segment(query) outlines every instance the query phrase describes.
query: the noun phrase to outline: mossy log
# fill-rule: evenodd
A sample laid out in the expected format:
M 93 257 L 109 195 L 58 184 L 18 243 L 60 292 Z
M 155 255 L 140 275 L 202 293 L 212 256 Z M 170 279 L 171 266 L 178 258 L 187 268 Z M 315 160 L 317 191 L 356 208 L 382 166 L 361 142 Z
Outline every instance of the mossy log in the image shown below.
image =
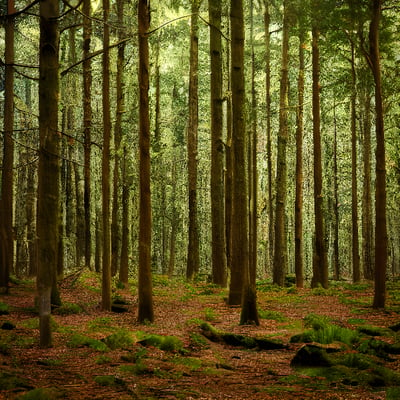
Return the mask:
M 218 329 L 205 322 L 200 325 L 201 333 L 208 339 L 214 342 L 219 343 L 224 343 L 231 346 L 239 347 L 243 347 L 249 349 L 267 350 L 284 349 L 288 346 L 279 341 L 266 338 L 258 338 L 237 334 L 229 333 L 217 330 Z

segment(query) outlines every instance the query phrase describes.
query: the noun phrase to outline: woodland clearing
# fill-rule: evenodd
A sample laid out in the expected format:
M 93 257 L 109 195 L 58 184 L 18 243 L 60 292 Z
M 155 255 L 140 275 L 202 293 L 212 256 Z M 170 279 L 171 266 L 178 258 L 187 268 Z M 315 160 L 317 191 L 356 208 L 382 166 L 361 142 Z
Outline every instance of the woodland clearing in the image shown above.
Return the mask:
M 329 289 L 297 289 L 293 286 L 284 288 L 275 287 L 267 281 L 257 282 L 257 295 L 261 326 L 239 326 L 240 307 L 227 306 L 224 300 L 228 291 L 206 283 L 190 283 L 161 276 L 154 276 L 154 300 L 155 320 L 154 324 L 142 325 L 137 323 L 137 290 L 134 284 L 129 288 L 115 289 L 113 296 L 119 312 L 103 312 L 99 307 L 101 284 L 96 274 L 84 272 L 77 280 L 65 279 L 61 286 L 63 306 L 53 312 L 53 348 L 41 350 L 39 343 L 38 319 L 34 305 L 35 285 L 33 281 L 13 282 L 9 294 L 0 297 L 0 399 L 230 399 L 400 399 L 400 356 L 397 352 L 399 335 L 394 327 L 398 327 L 400 307 L 400 283 L 388 283 L 388 299 L 385 311 L 371 308 L 373 287 L 369 283 L 351 284 L 344 282 L 332 282 Z M 294 368 L 292 361 L 305 344 L 319 340 L 305 339 L 304 333 L 319 329 L 315 322 L 318 318 L 322 321 L 329 321 L 327 327 L 351 336 L 350 342 L 335 335 L 322 346 L 339 349 L 351 363 L 335 362 L 331 365 L 314 365 L 309 368 Z M 247 344 L 254 338 L 263 338 L 282 344 L 281 348 L 267 350 Z M 206 326 L 219 334 L 228 333 L 231 340 L 211 340 L 204 332 Z M 393 351 L 381 352 L 384 344 L 390 345 Z M 315 321 L 307 325 L 311 315 Z M 292 340 L 297 334 L 301 340 Z

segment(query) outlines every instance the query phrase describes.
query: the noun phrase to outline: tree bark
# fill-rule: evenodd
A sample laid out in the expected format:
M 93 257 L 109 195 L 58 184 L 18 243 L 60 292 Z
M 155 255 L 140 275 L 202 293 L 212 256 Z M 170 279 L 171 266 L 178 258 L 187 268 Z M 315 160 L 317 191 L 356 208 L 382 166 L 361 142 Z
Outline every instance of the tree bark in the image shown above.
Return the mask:
M 360 269 L 359 243 L 358 214 L 358 196 L 357 173 L 357 141 L 356 118 L 356 81 L 355 58 L 355 52 L 354 45 L 352 42 L 351 47 L 351 75 L 352 79 L 351 108 L 351 133 L 352 155 L 352 257 L 353 281 L 354 283 L 359 282 L 361 278 Z
M 111 249 L 110 226 L 110 143 L 111 129 L 110 106 L 110 76 L 109 43 L 110 42 L 109 33 L 110 28 L 108 23 L 110 2 L 109 0 L 103 0 L 103 45 L 104 49 L 103 56 L 103 89 L 102 105 L 103 113 L 103 138 L 102 161 L 102 242 L 103 246 L 102 263 L 102 309 L 106 311 L 111 310 Z
M 305 32 L 301 25 L 302 21 L 299 21 L 299 59 L 298 82 L 298 103 L 296 117 L 296 174 L 295 197 L 295 266 L 296 286 L 301 289 L 304 285 L 303 246 L 303 170 L 303 139 L 304 127 L 303 116 L 304 104 L 304 88 L 305 84 L 304 75 L 305 68 L 304 53 Z
M 210 37 L 211 80 L 210 96 L 211 94 L 211 199 L 212 233 L 212 273 L 213 283 L 225 287 L 227 283 L 227 265 L 225 239 L 224 173 L 223 121 L 222 76 L 222 55 L 221 22 L 222 4 L 221 0 L 209 1 Z
M 371 19 L 369 35 L 370 57 L 370 66 L 374 77 L 375 87 L 375 114 L 376 119 L 375 123 L 376 139 L 376 170 L 375 193 L 375 224 L 376 228 L 375 237 L 375 269 L 374 274 L 375 280 L 373 308 L 384 308 L 386 299 L 386 273 L 388 257 L 388 243 L 387 232 L 386 209 L 386 176 L 385 153 L 385 142 L 384 119 L 383 100 L 381 78 L 379 35 L 379 27 L 381 15 L 381 0 L 372 0 L 371 5 L 372 14 Z
M 120 194 L 121 168 L 120 164 L 121 154 L 122 126 L 122 116 L 124 112 L 124 70 L 125 46 L 123 30 L 119 28 L 118 33 L 118 41 L 122 43 L 118 46 L 117 61 L 116 88 L 116 112 L 114 130 L 114 158 L 113 181 L 113 195 L 112 212 L 111 235 L 111 270 L 113 276 L 117 274 L 120 264 L 121 240 L 121 229 L 119 209 L 120 209 Z M 123 26 L 124 5 L 124 1 L 117 1 L 117 14 L 119 26 Z
M 59 153 L 60 137 L 58 129 L 59 66 L 59 31 L 58 27 L 59 5 L 58 0 L 42 0 L 40 4 L 40 47 L 39 60 L 40 64 L 39 71 L 39 127 L 40 137 L 38 197 L 37 224 L 38 246 L 38 268 L 37 283 L 39 307 L 40 335 L 40 346 L 45 348 L 52 346 L 52 340 L 50 320 L 51 310 L 51 294 L 56 277 L 58 242 L 59 204 L 59 182 L 60 172 Z
M 148 93 L 149 87 L 149 57 L 148 38 L 147 34 L 150 24 L 150 6 L 148 0 L 139 0 L 138 5 L 139 61 L 139 69 L 138 74 L 140 94 L 139 95 L 139 122 L 140 184 L 139 225 L 139 270 L 138 293 L 139 297 L 138 316 L 139 323 L 149 322 L 153 322 L 154 318 L 152 294 L 151 251 L 151 236 L 152 226 L 151 203 L 150 178 L 150 136 L 149 103 Z
M 314 202 L 315 224 L 315 252 L 313 266 L 313 271 L 312 286 L 315 287 L 319 284 L 324 288 L 328 288 L 328 265 L 326 248 L 325 244 L 324 227 L 322 180 L 322 167 L 321 144 L 320 117 L 320 103 L 319 64 L 319 30 L 315 22 L 312 31 L 312 74 L 313 98 L 312 102 L 313 124 L 314 165 Z
M 14 172 L 13 168 L 14 164 L 14 141 L 13 137 L 14 123 L 14 73 L 13 69 L 14 57 L 14 18 L 10 16 L 5 19 L 5 82 L 4 105 L 4 137 L 1 181 L 0 214 L 0 237 L 1 241 L 0 252 L 0 292 L 8 292 L 10 273 L 13 269 L 14 255 L 13 209 L 13 192 Z M 15 12 L 14 7 L 14 0 L 7 0 L 7 14 L 12 14 Z
M 84 208 L 85 230 L 85 264 L 86 268 L 91 269 L 92 246 L 91 242 L 92 238 L 91 233 L 91 133 L 92 117 L 91 94 L 91 85 L 92 81 L 90 52 L 91 34 L 92 29 L 90 16 L 91 12 L 91 0 L 83 0 L 83 59 L 83 108 L 84 142 Z
M 189 96 L 189 115 L 187 139 L 188 157 L 188 182 L 189 204 L 189 222 L 188 231 L 189 235 L 187 261 L 187 271 L 186 275 L 188 280 L 193 280 L 198 273 L 200 265 L 199 250 L 198 207 L 197 181 L 198 169 L 198 101 L 198 24 L 199 0 L 192 0 L 191 19 L 190 48 Z
M 289 56 L 289 35 L 288 4 L 286 0 L 284 2 L 283 30 L 280 90 L 279 121 L 278 146 L 277 161 L 276 191 L 275 226 L 273 277 L 273 283 L 283 287 L 287 269 L 287 239 L 285 225 L 285 221 L 287 182 L 287 169 L 286 150 L 288 138 L 288 92 L 289 80 L 288 76 Z

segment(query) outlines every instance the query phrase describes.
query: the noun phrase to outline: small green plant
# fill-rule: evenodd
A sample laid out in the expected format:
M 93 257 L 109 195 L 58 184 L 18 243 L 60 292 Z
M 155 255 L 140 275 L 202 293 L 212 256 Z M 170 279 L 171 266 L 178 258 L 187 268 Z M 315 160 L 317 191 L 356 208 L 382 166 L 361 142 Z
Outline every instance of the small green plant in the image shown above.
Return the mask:
M 1 302 L 0 303 L 0 315 L 8 315 L 10 312 L 8 304 Z
M 274 320 L 278 322 L 286 322 L 288 319 L 284 316 L 282 312 L 270 310 L 259 310 L 259 317 L 262 319 Z
M 216 313 L 215 312 L 212 308 L 208 307 L 204 309 L 204 316 L 205 320 L 211 322 L 211 321 L 215 321 L 216 317 Z
M 38 388 L 31 390 L 18 398 L 18 400 L 54 400 L 64 398 L 65 394 L 64 392 L 57 388 L 52 387 L 54 388 Z
M 199 369 L 202 365 L 202 360 L 197 358 L 189 357 L 175 357 L 173 360 L 174 363 L 178 365 L 182 365 L 189 368 L 191 372 L 192 371 L 195 371 Z
M 183 348 L 183 344 L 181 340 L 175 336 L 165 336 L 161 335 L 151 334 L 146 337 L 142 342 L 143 342 L 147 345 L 153 346 L 158 348 L 164 351 L 181 351 Z
M 104 342 L 109 348 L 113 350 L 118 349 L 125 349 L 130 348 L 134 344 L 134 340 L 132 334 L 128 331 L 124 329 L 121 329 L 116 332 L 112 334 L 104 339 Z
M 83 312 L 83 309 L 78 304 L 66 302 L 56 309 L 54 312 L 56 314 L 64 316 L 68 315 L 79 314 Z
M 107 364 L 111 362 L 111 358 L 105 355 L 101 355 L 96 358 L 96 364 L 100 365 Z
M 201 349 L 202 348 L 208 348 L 209 346 L 208 341 L 201 335 L 197 333 L 191 333 L 190 336 L 190 342 L 192 347 L 195 348 Z
M 98 384 L 102 386 L 111 386 L 124 385 L 124 381 L 121 379 L 112 375 L 105 375 L 103 376 L 96 376 L 94 379 L 94 381 Z
M 106 330 L 112 328 L 113 324 L 113 319 L 110 317 L 98 317 L 93 320 L 91 320 L 88 324 L 88 329 L 94 331 L 106 329 Z
M 72 348 L 83 347 L 87 346 L 97 351 L 104 352 L 109 350 L 108 346 L 103 342 L 99 340 L 91 338 L 85 335 L 79 334 L 73 334 L 67 344 L 67 346 Z
M 396 400 L 400 398 L 400 386 L 395 386 L 386 389 L 386 399 L 389 400 Z

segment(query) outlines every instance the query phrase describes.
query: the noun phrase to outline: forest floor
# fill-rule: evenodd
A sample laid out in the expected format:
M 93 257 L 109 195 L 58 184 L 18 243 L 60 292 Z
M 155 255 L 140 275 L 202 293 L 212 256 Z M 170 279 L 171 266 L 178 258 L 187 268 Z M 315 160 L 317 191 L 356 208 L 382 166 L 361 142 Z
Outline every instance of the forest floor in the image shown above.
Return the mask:
M 95 274 L 84 272 L 81 276 L 69 277 L 61 285 L 62 307 L 53 312 L 53 348 L 41 350 L 39 343 L 38 320 L 34 305 L 35 282 L 16 282 L 12 286 L 9 294 L 0 296 L 0 385 L 0 399 L 233 399 L 237 400 L 246 399 L 400 399 L 400 368 L 399 333 L 389 329 L 400 322 L 400 283 L 389 283 L 386 310 L 372 310 L 372 285 L 366 284 L 333 283 L 329 289 L 314 289 L 278 288 L 265 281 L 257 283 L 260 326 L 239 326 L 240 308 L 227 306 L 224 301 L 227 291 L 205 283 L 191 284 L 158 276 L 154 276 L 154 302 L 155 320 L 154 324 L 138 325 L 137 320 L 137 289 L 133 286 L 129 289 L 114 289 L 114 298 L 121 300 L 128 312 L 103 312 L 99 306 L 101 285 Z M 352 362 L 315 365 L 305 368 L 295 368 L 291 363 L 299 350 L 307 346 L 301 339 L 294 343 L 293 336 L 312 330 L 306 323 L 311 317 L 329 322 L 324 328 L 338 330 L 344 335 L 354 333 L 351 343 L 335 337 L 319 347 L 338 349 Z M 282 344 L 281 348 L 267 350 L 245 344 L 252 338 L 267 338 Z M 223 340 L 223 333 L 232 333 L 236 341 Z M 212 330 L 214 337 L 205 337 L 205 327 Z M 381 352 L 385 343 L 394 351 Z M 314 324 L 314 330 L 322 329 Z

